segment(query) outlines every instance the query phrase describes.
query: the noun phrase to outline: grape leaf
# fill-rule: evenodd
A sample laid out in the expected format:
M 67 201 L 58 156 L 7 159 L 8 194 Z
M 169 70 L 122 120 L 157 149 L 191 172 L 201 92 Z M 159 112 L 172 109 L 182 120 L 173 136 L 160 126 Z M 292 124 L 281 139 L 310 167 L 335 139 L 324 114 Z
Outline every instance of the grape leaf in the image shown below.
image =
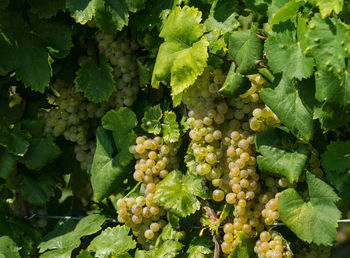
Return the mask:
M 98 7 L 103 6 L 103 1 L 101 0 L 78 0 L 80 1 L 72 0 L 66 0 L 66 8 L 69 9 L 72 16 L 75 20 L 77 23 L 84 24 L 91 20 L 95 15 L 97 6 Z
M 18 184 L 20 187 L 21 194 L 26 201 L 31 204 L 38 206 L 43 205 L 51 199 L 55 194 L 54 190 L 56 185 L 56 181 L 50 174 L 34 175 L 21 174 L 18 178 Z
M 346 142 L 338 141 L 334 142 L 334 141 L 327 145 L 327 149 L 321 156 L 321 162 L 323 167 L 327 173 L 337 172 L 338 173 L 343 173 L 347 170 L 350 169 L 350 156 L 349 158 L 350 150 L 350 141 L 344 141 Z
M 97 142 L 96 149 L 92 165 L 91 172 L 91 181 L 92 187 L 94 191 L 94 196 L 97 200 L 101 200 L 120 189 L 123 183 L 123 181 L 128 175 L 127 170 L 119 162 L 119 157 L 115 155 L 116 150 L 113 138 L 110 132 L 106 130 L 101 127 L 99 127 L 96 134 Z
M 296 148 L 292 148 L 296 141 L 296 139 L 284 131 L 276 127 L 269 127 L 267 130 L 257 133 L 255 140 L 256 147 L 258 151 L 262 156 L 257 156 L 257 162 L 261 170 L 270 173 L 286 177 L 291 183 L 298 180 L 304 169 L 308 160 L 309 153 L 307 145 L 303 144 Z
M 237 72 L 236 71 L 236 66 L 233 62 L 231 65 L 225 81 L 223 85 L 218 92 L 221 95 L 225 97 L 231 97 L 235 98 L 247 91 L 251 86 L 251 82 L 250 81 L 247 77 L 242 75 Z
M 27 135 L 24 133 L 26 132 L 18 131 L 13 130 L 12 132 L 9 128 L 4 127 L 0 128 L 0 146 L 6 147 L 9 152 L 14 155 L 22 157 L 27 151 L 29 146 L 29 142 L 27 140 Z
M 213 251 L 212 250 L 214 246 L 214 244 L 211 238 L 207 235 L 199 237 L 198 236 L 194 237 L 189 244 L 189 246 L 186 253 L 188 254 L 188 258 L 204 258 L 209 256 L 206 256 L 213 253 Z
M 342 10 L 343 6 L 343 0 L 316 0 L 316 4 L 319 8 L 319 9 L 323 19 L 329 16 L 333 10 L 337 15 Z
M 21 249 L 17 245 L 9 236 L 1 236 L 0 239 L 0 257 L 7 258 L 19 258 L 21 257 L 18 251 Z
M 20 161 L 24 163 L 29 169 L 34 170 L 38 170 L 55 160 L 61 153 L 60 148 L 56 145 L 52 136 L 48 136 L 45 138 L 33 138 L 29 140 L 30 144 L 29 148 L 25 155 Z
M 349 69 L 350 67 L 348 63 L 348 67 L 343 76 L 340 78 L 333 73 L 329 71 L 319 70 L 315 72 L 316 90 L 315 96 L 322 104 L 322 106 L 316 106 L 314 112 L 314 118 L 319 118 L 323 129 L 327 130 L 339 127 L 349 122 L 350 120 L 348 114 L 350 111 L 350 84 Z
M 205 20 L 204 25 L 204 32 L 208 32 L 216 30 L 220 32 L 221 35 L 232 31 L 238 28 L 240 25 L 239 21 L 235 17 L 239 15 L 236 13 L 237 7 L 237 3 L 229 0 L 222 1 L 214 0 L 211 6 L 209 17 Z
M 180 134 L 179 126 L 176 120 L 176 114 L 172 111 L 165 111 L 164 113 L 162 127 L 163 138 L 166 143 L 173 143 L 178 141 Z
M 2 26 L 0 30 L 0 48 L 3 49 L 0 59 L 0 67 L 8 72 L 16 71 L 16 76 L 18 80 L 22 80 L 26 87 L 30 86 L 34 90 L 41 92 L 48 86 L 52 73 L 51 64 L 53 61 L 49 53 L 57 57 L 64 57 L 69 51 L 71 47 L 71 29 L 63 23 L 50 20 L 44 22 L 40 21 L 33 16 L 29 16 L 29 19 L 32 23 L 32 29 L 19 13 L 9 12 L 0 12 L 0 22 Z
M 79 92 L 83 92 L 85 97 L 89 100 L 93 102 L 100 102 L 108 100 L 111 95 L 116 88 L 114 79 L 113 74 L 113 69 L 107 61 L 107 60 L 104 56 L 100 55 L 100 65 L 97 65 L 92 58 L 85 59 L 80 68 L 76 73 L 76 77 L 74 82 L 76 90 Z
M 123 27 L 128 24 L 129 18 L 129 12 L 135 12 L 145 7 L 144 5 L 147 0 L 104 0 L 104 4 L 101 4 L 96 7 L 96 21 L 99 27 L 107 34 L 114 34 L 118 31 L 122 30 Z
M 107 228 L 99 235 L 92 240 L 87 250 L 95 253 L 95 257 L 101 258 L 106 257 L 112 254 L 117 256 L 122 254 L 126 252 L 131 249 L 133 249 L 136 247 L 136 243 L 131 236 L 128 236 L 130 229 L 125 226 L 117 226 L 113 228 Z
M 237 258 L 235 257 L 244 258 L 249 258 L 253 256 L 254 254 L 254 240 L 251 238 L 246 234 L 242 232 L 240 232 L 235 236 L 237 236 L 237 240 L 240 240 L 240 244 L 234 246 L 231 251 L 228 257 L 231 258 Z
M 345 58 L 349 57 L 350 49 L 350 33 L 347 25 L 341 22 L 340 19 L 334 17 L 330 18 L 322 19 L 319 14 L 315 14 L 309 24 L 309 29 L 306 35 L 308 39 L 306 54 L 312 56 L 316 61 L 317 67 L 326 71 L 331 71 L 338 76 L 342 75 L 345 68 Z
M 238 73 L 246 75 L 256 73 L 257 69 L 256 61 L 262 59 L 263 49 L 263 45 L 262 40 L 257 35 L 257 28 L 253 25 L 249 31 L 235 31 L 231 33 L 229 40 L 229 50 L 230 55 L 234 58 L 238 66 L 237 71 Z
M 305 24 L 305 19 L 299 17 L 297 29 L 291 21 L 274 26 L 273 33 L 266 41 L 265 46 L 267 51 L 268 63 L 271 69 L 275 73 L 283 72 L 285 76 L 292 78 L 296 78 L 300 80 L 303 78 L 309 78 L 313 73 L 313 58 L 304 56 L 305 44 L 298 37 L 304 33 L 304 26 L 299 24 Z
M 157 239 L 155 245 L 156 249 L 157 247 L 161 247 L 162 244 L 168 240 L 179 241 L 182 235 L 181 232 L 175 230 L 171 223 L 169 222 L 162 230 L 162 232 Z M 169 216 L 175 217 L 178 219 L 180 218 L 173 214 Z M 168 213 L 167 216 L 167 218 L 169 218 Z
M 64 9 L 65 7 L 65 0 L 52 0 L 48 1 L 44 0 L 28 0 L 28 2 L 31 7 L 31 11 L 36 14 L 41 18 L 49 18 L 56 15 L 56 14 L 60 9 Z
M 203 37 L 203 27 L 200 23 L 201 19 L 201 13 L 195 8 L 191 8 L 186 6 L 182 8 L 178 7 L 173 10 L 165 22 L 159 36 L 164 38 L 165 42 L 161 44 L 157 57 L 152 77 L 152 86 L 158 88 L 161 80 L 166 80 L 170 74 L 171 76 L 170 84 L 172 88 L 172 94 L 173 96 L 177 95 L 193 84 L 196 79 L 203 71 L 206 66 L 206 61 L 208 57 L 207 48 L 209 44 L 205 37 Z
M 313 117 L 309 110 L 308 110 L 300 97 L 299 92 L 302 89 L 297 89 L 295 80 L 290 79 L 285 76 L 277 75 L 275 79 L 271 85 L 272 89 L 270 88 L 266 88 L 261 91 L 260 94 L 261 99 L 269 106 L 278 117 L 291 131 L 295 135 L 300 138 L 304 138 L 305 140 L 309 140 L 313 137 L 314 129 Z
M 164 257 L 171 258 L 176 256 L 182 248 L 182 244 L 176 241 L 170 240 L 166 240 L 160 247 L 147 251 L 137 249 L 135 254 L 135 258 L 145 258 Z
M 165 179 L 158 183 L 156 191 L 154 195 L 154 199 L 159 201 L 162 206 L 166 209 L 178 215 L 178 216 L 185 217 L 193 213 L 200 208 L 200 203 L 195 196 L 205 197 L 205 192 L 201 182 L 201 178 L 197 177 L 190 173 L 186 175 L 183 182 L 183 176 L 181 172 L 177 170 L 173 170 Z
M 341 199 L 334 193 L 332 188 L 320 179 L 316 178 L 312 173 L 308 172 L 306 174 L 306 181 L 308 185 L 309 198 L 308 202 L 304 200 L 295 189 L 291 188 L 285 190 L 278 196 L 278 210 L 282 221 L 301 239 L 309 243 L 312 242 L 318 245 L 331 245 L 337 240 L 337 233 L 336 229 L 337 225 L 337 220 L 341 218 L 341 213 L 334 204 Z
M 292 1 L 288 1 L 279 9 L 272 15 L 269 23 L 271 28 L 273 28 L 273 26 L 281 22 L 284 22 L 296 16 L 296 14 L 300 6 L 300 1 L 298 0 L 290 0 Z M 284 2 L 286 1 L 282 1 L 280 2 Z M 275 2 L 277 1 L 272 1 Z M 277 0 L 279 1 L 281 0 Z
M 48 250 L 52 250 L 43 255 L 43 257 L 60 257 L 55 255 L 62 255 L 62 257 L 71 257 L 71 253 L 73 249 L 77 248 L 81 243 L 80 238 L 86 236 L 91 235 L 99 231 L 106 218 L 104 216 L 97 214 L 93 214 L 83 218 L 77 223 L 71 220 L 68 220 L 63 223 L 56 226 L 54 230 L 47 234 L 39 245 L 39 252 L 42 253 Z
M 15 157 L 8 153 L 6 149 L 1 147 L 0 148 L 0 178 L 2 178 L 6 179 L 10 177 L 14 171 L 15 169 L 16 161 Z
M 273 15 L 286 5 L 290 0 L 271 0 L 268 7 L 267 15 L 269 19 L 270 22 L 273 16 Z
M 144 116 L 142 119 L 142 123 L 141 125 L 142 129 L 149 133 L 152 133 L 156 135 L 160 133 L 161 131 L 161 123 L 160 121 L 163 115 L 161 110 L 160 105 L 155 105 L 157 106 L 152 106 L 146 109 Z
M 136 135 L 132 129 L 137 125 L 137 120 L 136 116 L 133 111 L 126 107 L 122 107 L 117 110 L 119 111 L 111 110 L 106 113 L 102 119 L 102 126 L 106 129 L 112 131 L 113 138 L 118 152 L 116 158 L 121 165 L 124 166 L 128 165 L 132 159 L 132 155 L 129 151 L 130 145 L 134 144 L 136 139 Z

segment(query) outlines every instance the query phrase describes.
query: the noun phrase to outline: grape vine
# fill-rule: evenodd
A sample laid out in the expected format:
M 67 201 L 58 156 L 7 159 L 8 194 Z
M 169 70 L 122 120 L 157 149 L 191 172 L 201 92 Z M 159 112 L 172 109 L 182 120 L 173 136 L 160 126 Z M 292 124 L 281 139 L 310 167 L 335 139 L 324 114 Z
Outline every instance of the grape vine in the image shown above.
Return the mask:
M 0 257 L 211 257 L 264 258 L 315 257 L 348 257 L 350 237 L 346 224 L 349 212 L 350 162 L 350 93 L 349 67 L 350 49 L 350 2 L 346 0 L 261 0 L 257 1 L 201 0 L 181 0 L 167 1 L 145 0 L 125 1 L 89 0 L 83 1 L 4 0 L 0 4 Z

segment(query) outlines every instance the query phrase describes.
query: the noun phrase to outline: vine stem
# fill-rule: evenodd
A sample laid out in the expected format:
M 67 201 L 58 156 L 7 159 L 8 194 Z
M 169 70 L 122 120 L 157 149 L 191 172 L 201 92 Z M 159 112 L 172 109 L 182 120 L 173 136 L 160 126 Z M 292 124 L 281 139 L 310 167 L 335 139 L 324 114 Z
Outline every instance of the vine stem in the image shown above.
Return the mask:
M 265 37 L 259 34 L 257 34 L 255 35 L 264 40 L 267 40 L 267 37 Z
M 218 57 L 218 58 L 230 63 L 235 63 L 236 67 L 237 65 L 237 64 L 235 60 L 226 58 L 217 54 L 213 53 L 209 51 L 208 52 L 209 54 L 213 56 Z

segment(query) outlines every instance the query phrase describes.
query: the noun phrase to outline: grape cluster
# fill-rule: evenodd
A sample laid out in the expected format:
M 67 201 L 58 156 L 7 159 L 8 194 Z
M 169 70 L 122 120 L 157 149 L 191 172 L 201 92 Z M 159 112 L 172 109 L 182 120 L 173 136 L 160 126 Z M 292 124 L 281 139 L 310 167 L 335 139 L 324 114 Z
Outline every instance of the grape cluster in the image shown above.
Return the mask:
M 178 160 L 176 155 L 176 151 L 171 144 L 164 144 L 162 138 L 158 136 L 151 138 L 144 136 L 140 136 L 136 138 L 136 145 L 130 145 L 129 150 L 134 156 L 136 160 L 135 169 L 133 176 L 136 181 L 142 182 L 140 189 L 141 196 L 119 199 L 117 203 L 118 211 L 118 221 L 124 223 L 132 229 L 134 234 L 137 238 L 138 243 L 146 246 L 146 249 L 152 249 L 159 233 L 159 230 L 165 226 L 166 222 L 164 217 L 167 213 L 153 198 L 157 183 L 168 175 L 169 171 L 178 168 Z
M 127 197 L 117 200 L 118 214 L 118 221 L 125 224 L 132 229 L 133 233 L 137 238 L 138 243 L 142 245 L 147 245 L 148 249 L 152 249 L 161 229 L 166 225 L 166 221 L 164 219 L 166 212 L 163 208 L 159 207 L 159 204 L 153 200 L 153 194 L 149 194 L 145 197 L 143 196 Z
M 127 106 L 131 106 L 134 102 L 136 100 L 136 96 L 139 90 L 139 83 L 137 67 L 136 58 L 135 52 L 138 50 L 139 46 L 136 42 L 131 41 L 123 36 L 123 39 L 117 39 L 111 35 L 106 35 L 99 31 L 96 35 L 96 40 L 98 44 L 99 51 L 106 56 L 113 68 L 113 72 L 116 83 L 117 91 L 113 95 L 113 99 L 115 107 Z
M 74 150 L 76 155 L 76 159 L 80 162 L 82 169 L 90 170 L 95 149 L 94 137 L 98 124 L 98 120 L 110 109 L 114 107 L 110 101 L 99 103 L 94 103 L 90 102 L 80 93 L 76 92 L 72 86 L 67 85 L 60 80 L 56 80 L 52 86 L 57 95 L 49 95 L 48 100 L 52 106 L 49 110 L 44 110 L 40 115 L 41 119 L 45 121 L 44 133 L 47 135 L 50 134 L 56 137 L 63 135 L 66 140 L 76 143 Z
M 268 126 L 269 126 L 281 123 L 278 118 L 267 105 L 263 104 L 260 99 L 258 94 L 260 90 L 269 84 L 264 80 L 262 76 L 257 74 L 258 75 L 250 75 L 249 77 L 252 83 L 250 89 L 239 97 L 244 98 L 242 99 L 249 98 L 250 102 L 257 104 L 255 108 L 251 111 L 252 116 L 249 120 L 250 129 L 254 131 L 262 131 Z
M 275 231 L 270 233 L 266 231 L 264 231 L 260 233 L 260 238 L 256 243 L 254 250 L 257 254 L 259 258 L 264 258 L 262 257 L 271 258 L 283 258 L 281 257 L 289 258 L 293 256 L 293 254 L 289 249 L 287 245 L 280 234 L 279 233 Z

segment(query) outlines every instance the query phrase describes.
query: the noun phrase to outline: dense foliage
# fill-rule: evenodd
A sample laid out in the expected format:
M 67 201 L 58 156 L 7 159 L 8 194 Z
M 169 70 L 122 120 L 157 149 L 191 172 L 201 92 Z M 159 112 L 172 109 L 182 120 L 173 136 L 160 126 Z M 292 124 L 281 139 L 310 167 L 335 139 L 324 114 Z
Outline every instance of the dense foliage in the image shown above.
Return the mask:
M 132 0 L 0 0 L 0 257 L 225 257 L 329 257 L 336 240 L 339 219 L 347 219 L 350 185 L 350 76 L 350 2 L 346 0 Z

